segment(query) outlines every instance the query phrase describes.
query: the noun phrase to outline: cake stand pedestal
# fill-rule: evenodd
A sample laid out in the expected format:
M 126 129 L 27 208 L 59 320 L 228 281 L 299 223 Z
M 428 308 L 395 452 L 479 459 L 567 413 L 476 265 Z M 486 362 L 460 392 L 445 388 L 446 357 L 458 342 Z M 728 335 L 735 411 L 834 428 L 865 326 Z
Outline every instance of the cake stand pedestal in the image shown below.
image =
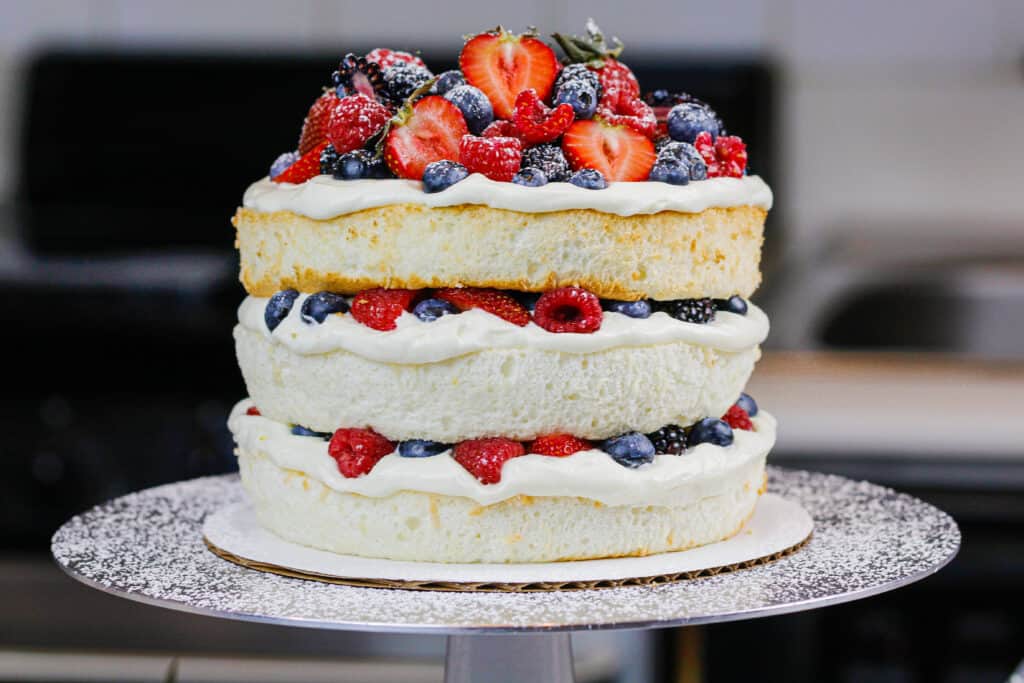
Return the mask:
M 590 590 L 527 593 L 443 592 L 354 587 L 286 577 L 248 569 L 220 559 L 207 549 L 200 533 L 205 516 L 223 506 L 243 499 L 237 475 L 204 478 L 157 487 L 115 499 L 69 520 L 54 536 L 51 549 L 59 565 L 73 577 L 102 591 L 154 605 L 210 616 L 310 628 L 447 635 L 446 683 L 537 681 L 560 683 L 573 681 L 570 634 L 573 630 L 658 628 L 739 620 L 811 609 L 867 597 L 912 583 L 939 570 L 957 554 L 961 535 L 952 517 L 917 499 L 870 483 L 800 471 L 769 468 L 769 490 L 800 503 L 816 520 L 812 539 L 800 550 L 768 564 L 675 583 Z

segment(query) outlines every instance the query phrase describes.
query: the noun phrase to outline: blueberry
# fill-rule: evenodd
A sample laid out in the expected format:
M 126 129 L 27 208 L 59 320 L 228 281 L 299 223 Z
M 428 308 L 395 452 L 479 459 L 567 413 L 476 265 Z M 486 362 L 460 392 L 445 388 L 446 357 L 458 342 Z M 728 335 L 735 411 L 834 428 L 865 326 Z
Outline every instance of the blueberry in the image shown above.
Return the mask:
M 649 301 L 645 300 L 633 301 L 602 300 L 602 307 L 607 311 L 620 313 L 629 317 L 642 319 L 647 318 L 651 315 L 652 309 Z
M 597 90 L 588 82 L 583 80 L 570 80 L 556 90 L 553 102 L 556 106 L 563 103 L 568 103 L 573 109 L 576 119 L 589 119 L 594 115 L 598 102 Z
M 695 102 L 686 102 L 675 106 L 670 111 L 667 118 L 667 126 L 669 134 L 674 140 L 692 143 L 700 132 L 706 131 L 711 134 L 712 140 L 720 134 L 720 124 L 714 112 L 705 106 Z
M 572 184 L 585 189 L 595 190 L 606 189 L 607 183 L 603 175 L 598 170 L 587 168 L 579 170 L 570 177 L 568 182 Z
M 521 169 L 512 179 L 513 183 L 529 187 L 539 187 L 547 184 L 548 180 L 545 174 L 538 169 L 531 167 L 527 167 Z
M 541 144 L 524 149 L 522 156 L 521 168 L 526 168 L 530 167 L 535 168 L 543 172 L 549 182 L 563 182 L 568 181 L 572 174 L 572 170 L 559 145 L 555 144 Z
M 608 453 L 616 462 L 625 467 L 636 468 L 654 461 L 655 447 L 647 436 L 638 432 L 630 432 L 625 434 L 605 440 L 601 445 L 601 449 Z
M 353 93 L 346 88 L 344 84 L 338 84 L 335 89 L 335 92 L 338 98 L 342 99 Z
M 434 87 L 438 95 L 444 95 L 457 86 L 465 84 L 465 79 L 461 71 L 457 70 L 451 70 L 443 72 L 438 77 Z
M 442 191 L 468 177 L 469 173 L 465 166 L 457 162 L 446 160 L 431 162 L 425 167 L 422 179 L 424 191 L 428 193 L 434 193 Z
M 458 85 L 444 94 L 445 99 L 456 105 L 462 113 L 470 132 L 478 136 L 489 125 L 494 121 L 494 115 L 493 108 L 487 96 L 479 89 L 470 85 Z
M 685 142 L 681 142 L 671 141 L 661 147 L 658 151 L 658 159 L 671 158 L 675 158 L 681 160 L 689 165 L 689 176 L 690 180 L 702 180 L 706 179 L 706 164 L 703 158 L 692 144 Z
M 749 395 L 745 393 L 741 393 L 735 404 L 746 411 L 749 416 L 754 417 L 758 412 L 758 406 L 755 400 Z
M 432 298 L 428 298 L 418 303 L 414 308 L 412 312 L 420 320 L 426 322 L 432 322 L 445 315 L 460 313 L 459 310 L 451 303 L 440 299 Z
M 667 157 L 658 159 L 651 169 L 649 176 L 650 181 L 662 182 L 674 185 L 688 185 L 690 178 L 690 172 L 689 165 L 685 162 L 673 157 Z
M 693 425 L 687 436 L 687 447 L 693 447 L 702 443 L 709 443 L 720 446 L 730 446 L 733 441 L 733 432 L 731 427 L 720 419 L 708 417 Z
M 340 295 L 325 291 L 321 291 L 306 298 L 302 305 L 300 312 L 301 318 L 306 324 L 323 323 L 328 314 L 348 312 L 349 306 L 345 298 Z
M 329 432 L 319 432 L 300 425 L 292 425 L 291 430 L 291 434 L 298 436 L 311 437 L 318 437 L 326 440 L 331 438 L 332 434 Z
M 435 456 L 442 453 L 451 447 L 447 444 L 426 440 L 418 440 L 412 440 L 404 441 L 399 444 L 398 452 L 401 457 L 412 458 L 419 458 Z
M 334 166 L 333 177 L 340 180 L 354 180 L 369 177 L 370 165 L 371 157 L 370 153 L 364 150 L 356 150 L 345 153 L 339 157 Z
M 742 297 L 735 295 L 727 299 L 714 299 L 713 301 L 717 310 L 741 315 L 745 315 L 748 311 L 748 304 Z
M 268 301 L 264 313 L 264 319 L 267 327 L 271 332 L 287 317 L 290 312 L 299 293 L 293 289 L 289 289 L 276 292 Z
M 299 159 L 299 155 L 297 151 L 285 152 L 278 156 L 272 164 L 269 171 L 269 177 L 272 179 L 276 178 L 280 174 Z

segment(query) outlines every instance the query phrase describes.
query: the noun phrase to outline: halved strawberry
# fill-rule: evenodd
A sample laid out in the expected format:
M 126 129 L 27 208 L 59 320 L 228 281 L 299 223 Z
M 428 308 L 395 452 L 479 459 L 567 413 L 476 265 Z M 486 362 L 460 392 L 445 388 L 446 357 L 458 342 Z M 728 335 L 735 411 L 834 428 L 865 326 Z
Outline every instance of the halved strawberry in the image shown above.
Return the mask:
M 334 107 L 340 100 L 334 91 L 329 91 L 319 97 L 310 108 L 304 121 L 298 145 L 299 154 L 302 155 L 324 142 L 326 138 L 329 119 Z
M 444 288 L 436 291 L 433 296 L 455 305 L 461 311 L 472 309 L 480 309 L 497 316 L 520 327 L 527 325 L 530 320 L 530 315 L 525 307 L 508 294 L 493 289 L 465 287 L 467 288 Z
M 281 183 L 285 182 L 298 184 L 306 181 L 320 174 L 320 157 L 323 150 L 328 144 L 326 140 L 311 149 L 294 163 L 273 179 L 273 182 Z
M 562 148 L 573 169 L 592 168 L 598 170 L 609 181 L 639 181 L 647 179 L 656 158 L 654 146 L 650 139 L 625 126 L 611 126 L 599 120 L 575 121 L 563 136 Z
M 483 91 L 492 103 L 496 117 L 509 120 L 514 113 L 516 95 L 532 87 L 543 101 L 548 99 L 559 69 L 558 61 L 553 50 L 532 34 L 515 35 L 500 28 L 494 31 L 480 34 L 467 41 L 460 54 L 459 63 L 467 82 Z
M 389 168 L 399 177 L 420 180 L 427 165 L 435 161 L 459 159 L 459 145 L 462 137 L 468 133 L 466 122 L 459 108 L 441 96 L 427 96 L 417 101 L 411 108 L 406 107 L 393 118 L 384 144 L 384 158 Z
M 554 141 L 571 125 L 575 117 L 574 111 L 571 105 L 563 102 L 553 109 L 548 109 L 533 89 L 528 89 L 518 94 L 515 100 L 515 109 L 513 121 L 519 137 L 528 145 L 532 145 Z

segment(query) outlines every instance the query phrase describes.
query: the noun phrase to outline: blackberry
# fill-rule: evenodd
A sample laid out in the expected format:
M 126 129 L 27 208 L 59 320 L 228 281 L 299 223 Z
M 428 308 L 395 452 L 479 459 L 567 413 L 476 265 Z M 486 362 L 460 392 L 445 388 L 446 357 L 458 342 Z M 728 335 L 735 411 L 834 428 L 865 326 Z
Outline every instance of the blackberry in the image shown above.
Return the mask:
M 654 446 L 657 453 L 678 455 L 684 452 L 686 447 L 686 433 L 685 429 L 676 425 L 667 425 L 656 431 L 647 435 Z
M 715 316 L 715 306 L 713 300 L 709 298 L 685 299 L 661 302 L 659 308 L 672 317 L 682 321 L 702 324 L 711 322 Z
M 342 88 L 338 93 L 340 98 L 342 92 L 349 94 L 360 92 L 372 97 L 378 97 L 383 93 L 385 86 L 381 68 L 377 63 L 368 61 L 363 57 L 348 52 L 342 59 L 337 70 L 332 75 L 333 84 Z
M 568 181 L 572 174 L 571 168 L 560 147 L 555 144 L 542 144 L 525 149 L 522 154 L 521 168 L 535 168 L 541 171 L 549 182 L 563 182 Z
M 566 65 L 559 74 L 554 86 L 553 91 L 557 92 L 566 82 L 577 80 L 584 81 L 593 87 L 598 99 L 600 99 L 602 91 L 599 79 L 597 73 L 587 68 L 586 64 L 580 63 Z
M 382 76 L 384 84 L 382 95 L 395 105 L 403 103 L 417 89 L 432 78 L 431 72 L 425 68 L 408 62 L 399 62 L 383 70 Z
M 338 161 L 340 155 L 336 151 L 332 145 L 328 143 L 321 153 L 320 158 L 320 174 L 332 174 Z

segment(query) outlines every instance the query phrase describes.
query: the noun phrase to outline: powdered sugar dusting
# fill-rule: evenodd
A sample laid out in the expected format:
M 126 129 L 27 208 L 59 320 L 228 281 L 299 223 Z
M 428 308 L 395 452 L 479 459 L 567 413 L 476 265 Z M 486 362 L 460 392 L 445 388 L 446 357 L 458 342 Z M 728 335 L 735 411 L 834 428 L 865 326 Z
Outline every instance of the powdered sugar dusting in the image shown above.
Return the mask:
M 950 516 L 919 500 L 876 485 L 828 475 L 771 468 L 769 490 L 800 503 L 815 519 L 815 533 L 804 548 L 771 564 L 672 584 L 585 591 L 533 593 L 450 593 L 352 587 L 295 579 L 247 569 L 220 559 L 205 548 L 200 531 L 205 516 L 224 505 L 241 501 L 243 494 L 236 476 L 211 477 L 162 486 L 119 498 L 73 518 L 54 535 L 52 549 L 57 562 L 74 577 L 110 592 L 168 607 L 219 616 L 303 626 L 374 631 L 445 632 L 614 628 L 712 622 L 785 612 L 854 599 L 903 585 L 935 572 L 953 557 L 960 543 L 960 532 Z

